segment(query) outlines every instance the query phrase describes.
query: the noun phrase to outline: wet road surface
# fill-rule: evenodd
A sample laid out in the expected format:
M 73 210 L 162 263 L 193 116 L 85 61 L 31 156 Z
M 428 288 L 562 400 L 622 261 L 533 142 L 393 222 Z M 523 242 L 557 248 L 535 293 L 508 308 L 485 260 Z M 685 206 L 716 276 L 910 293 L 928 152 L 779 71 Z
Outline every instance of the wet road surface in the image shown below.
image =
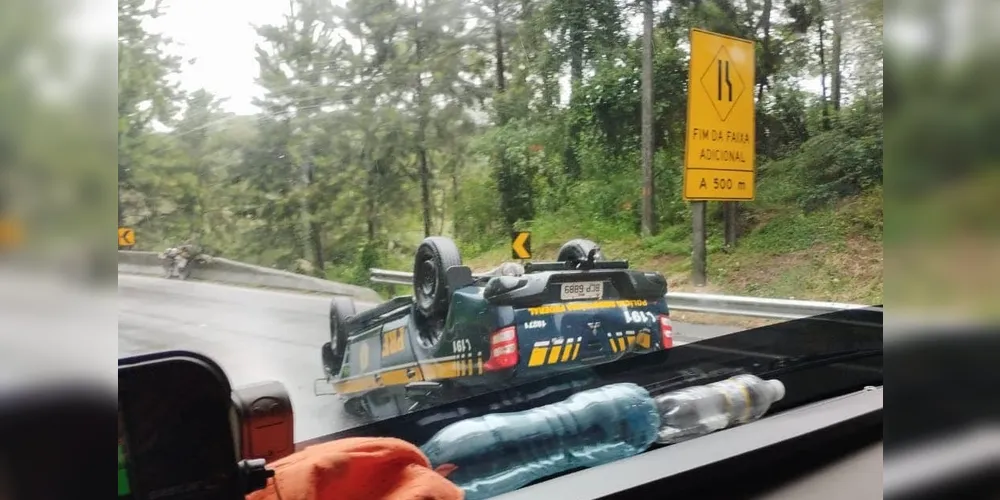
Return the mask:
M 342 430 L 352 425 L 352 419 L 344 413 L 337 396 L 314 394 L 314 381 L 323 376 L 320 360 L 320 346 L 329 339 L 328 309 L 330 297 L 322 295 L 240 287 L 204 282 L 168 280 L 161 278 L 119 274 L 118 279 L 118 357 L 149 352 L 176 349 L 190 350 L 209 356 L 222 366 L 234 387 L 272 380 L 281 382 L 290 394 L 295 414 L 295 440 L 300 441 Z M 678 344 L 695 341 L 737 331 L 739 327 L 674 323 L 675 339 Z M 376 304 L 357 303 L 358 310 L 370 308 Z

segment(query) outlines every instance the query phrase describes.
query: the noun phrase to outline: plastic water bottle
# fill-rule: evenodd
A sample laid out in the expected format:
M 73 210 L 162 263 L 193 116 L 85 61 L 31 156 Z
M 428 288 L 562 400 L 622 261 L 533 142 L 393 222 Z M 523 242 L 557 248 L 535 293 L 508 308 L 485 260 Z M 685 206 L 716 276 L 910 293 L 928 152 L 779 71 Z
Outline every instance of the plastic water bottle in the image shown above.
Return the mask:
M 763 380 L 753 375 L 740 375 L 716 383 L 677 390 L 654 398 L 642 387 L 629 383 L 615 384 L 578 393 L 564 401 L 517 413 L 491 414 L 456 422 L 441 430 L 421 448 L 435 469 L 464 490 L 467 500 L 480 500 L 515 490 L 537 480 L 576 468 L 593 467 L 639 454 L 655 442 L 670 444 L 757 419 L 784 396 L 784 386 L 779 380 Z
M 685 388 L 656 397 L 656 401 L 661 420 L 661 427 L 656 441 L 661 444 L 671 444 L 758 419 L 768 410 L 773 403 L 783 398 L 785 391 L 784 385 L 778 380 L 764 380 L 754 375 L 744 374 L 710 384 Z
M 534 481 L 572 469 L 597 466 L 641 453 L 655 441 L 660 422 L 655 401 L 645 388 L 629 383 L 621 383 L 577 393 L 564 401 L 516 413 L 486 415 L 454 423 L 441 430 L 421 448 L 434 468 L 446 474 L 447 478 L 464 490 L 466 500 L 484 499 L 518 489 Z

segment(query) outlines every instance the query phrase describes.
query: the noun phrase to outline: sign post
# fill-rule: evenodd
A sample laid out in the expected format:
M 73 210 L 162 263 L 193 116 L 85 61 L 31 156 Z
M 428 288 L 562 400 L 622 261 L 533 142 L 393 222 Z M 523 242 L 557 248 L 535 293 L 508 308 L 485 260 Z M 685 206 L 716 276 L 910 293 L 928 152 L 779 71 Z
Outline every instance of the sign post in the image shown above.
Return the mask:
M 688 89 L 688 113 L 685 149 L 683 196 L 686 201 L 692 202 L 693 222 L 693 255 L 692 280 L 697 287 L 706 283 L 705 221 L 707 201 L 735 202 L 753 200 L 755 195 L 755 110 L 753 90 L 755 81 L 755 51 L 753 42 L 697 29 L 692 29 Z

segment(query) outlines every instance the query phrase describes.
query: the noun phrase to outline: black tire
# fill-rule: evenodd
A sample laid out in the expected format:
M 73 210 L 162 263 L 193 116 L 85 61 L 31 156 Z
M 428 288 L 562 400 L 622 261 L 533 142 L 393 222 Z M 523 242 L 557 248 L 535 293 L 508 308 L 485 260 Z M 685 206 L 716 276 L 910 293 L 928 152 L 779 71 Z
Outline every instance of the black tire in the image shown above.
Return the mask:
M 330 350 L 332 355 L 331 362 L 335 371 L 339 371 L 339 366 L 342 361 L 346 350 L 349 334 L 345 325 L 346 319 L 356 314 L 355 306 L 351 298 L 347 297 L 336 296 L 331 301 L 329 314 L 330 322 L 331 348 Z
M 413 277 L 414 294 L 416 309 L 427 319 L 441 319 L 447 314 L 450 296 L 450 292 L 447 287 L 446 272 L 448 268 L 462 265 L 459 251 L 453 240 L 443 237 L 428 237 L 421 243 L 416 252 L 414 260 Z
M 573 260 L 586 260 L 591 250 L 599 247 L 595 242 L 585 239 L 574 239 L 567 242 L 559 249 L 557 261 L 562 262 Z M 595 260 L 601 261 L 605 260 L 602 252 L 599 249 Z

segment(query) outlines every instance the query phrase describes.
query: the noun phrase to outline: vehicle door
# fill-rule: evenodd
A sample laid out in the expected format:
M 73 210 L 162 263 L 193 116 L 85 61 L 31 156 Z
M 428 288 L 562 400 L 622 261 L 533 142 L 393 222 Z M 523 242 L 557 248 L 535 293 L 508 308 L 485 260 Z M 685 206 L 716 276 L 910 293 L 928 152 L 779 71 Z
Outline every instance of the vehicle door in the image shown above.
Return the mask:
M 411 339 L 407 330 L 408 320 L 404 317 L 384 323 L 366 333 L 363 344 L 358 346 L 367 356 L 366 364 L 369 368 L 365 373 L 372 373 L 377 388 L 367 394 L 367 402 L 371 413 L 376 419 L 387 418 L 405 413 L 413 403 L 405 399 L 405 384 L 423 380 L 421 370 L 417 364 Z

